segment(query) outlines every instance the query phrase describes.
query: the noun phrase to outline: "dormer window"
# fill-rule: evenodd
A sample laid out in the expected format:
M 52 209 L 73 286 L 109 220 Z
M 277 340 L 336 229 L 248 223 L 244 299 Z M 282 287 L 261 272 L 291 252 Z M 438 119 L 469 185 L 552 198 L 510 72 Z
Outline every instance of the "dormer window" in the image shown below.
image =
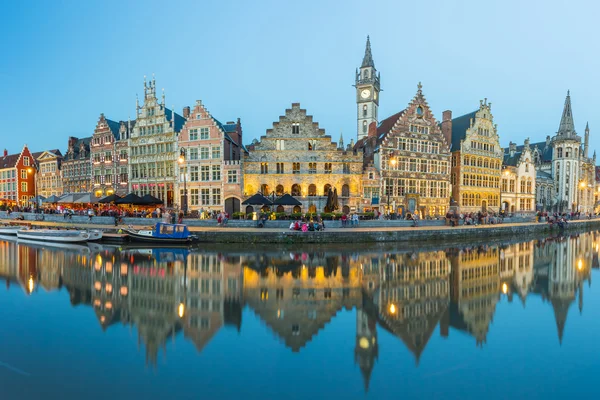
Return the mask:
M 421 117 L 423 116 L 423 108 L 420 106 L 418 106 L 416 111 L 418 116 Z
M 292 134 L 299 134 L 300 132 L 300 128 L 299 123 L 292 123 Z
M 30 166 L 30 161 L 28 156 L 26 156 L 23 158 L 23 162 L 24 166 Z

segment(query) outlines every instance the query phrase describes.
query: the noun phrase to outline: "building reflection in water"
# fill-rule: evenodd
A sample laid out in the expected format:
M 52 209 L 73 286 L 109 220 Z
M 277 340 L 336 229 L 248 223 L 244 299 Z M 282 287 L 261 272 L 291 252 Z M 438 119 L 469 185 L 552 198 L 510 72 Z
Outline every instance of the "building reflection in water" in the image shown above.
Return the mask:
M 591 269 L 599 267 L 600 234 L 593 233 L 499 245 L 482 245 L 423 252 L 363 252 L 339 250 L 302 252 L 220 253 L 181 249 L 126 249 L 98 246 L 58 246 L 0 241 L 0 275 L 8 288 L 19 285 L 26 294 L 66 288 L 73 306 L 85 305 L 92 308 L 102 329 L 118 324 L 137 328 L 138 342 L 145 350 L 147 364 L 156 365 L 160 350 L 180 331 L 200 352 L 223 326 L 230 326 L 239 331 L 242 327 L 242 309 L 247 305 L 292 352 L 301 351 L 342 310 L 356 309 L 354 360 L 362 372 L 366 390 L 380 351 L 389 350 L 380 348 L 377 329 L 383 329 L 399 339 L 413 353 L 417 366 L 436 327 L 442 337 L 450 336 L 451 328 L 470 334 L 478 347 L 485 344 L 497 304 L 504 295 L 509 302 L 518 301 L 525 307 L 528 296 L 539 296 L 553 308 L 559 344 L 563 341 L 569 308 L 574 303 L 583 311 L 585 280 L 591 285 Z

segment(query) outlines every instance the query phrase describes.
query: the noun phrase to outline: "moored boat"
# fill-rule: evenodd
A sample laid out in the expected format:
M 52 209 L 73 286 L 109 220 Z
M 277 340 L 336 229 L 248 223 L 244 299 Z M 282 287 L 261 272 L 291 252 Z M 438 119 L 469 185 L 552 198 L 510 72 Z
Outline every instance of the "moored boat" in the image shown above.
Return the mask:
M 76 230 L 41 229 L 40 229 L 25 229 L 17 231 L 17 236 L 19 239 L 23 239 L 39 241 L 59 242 L 66 243 L 76 243 L 87 242 L 90 236 L 88 232 L 84 231 Z
M 187 226 L 180 224 L 172 224 L 162 223 L 158 222 L 153 229 L 137 230 L 130 227 L 127 229 L 123 229 L 129 236 L 131 242 L 159 243 L 166 244 L 188 244 L 198 240 L 197 236 L 191 234 Z
M 17 235 L 17 231 L 18 231 L 25 228 L 23 226 L 13 225 L 0 225 L 0 235 Z
M 101 240 L 103 236 L 103 232 L 100 230 L 88 230 L 87 232 L 89 235 L 89 237 L 88 241 L 96 241 Z

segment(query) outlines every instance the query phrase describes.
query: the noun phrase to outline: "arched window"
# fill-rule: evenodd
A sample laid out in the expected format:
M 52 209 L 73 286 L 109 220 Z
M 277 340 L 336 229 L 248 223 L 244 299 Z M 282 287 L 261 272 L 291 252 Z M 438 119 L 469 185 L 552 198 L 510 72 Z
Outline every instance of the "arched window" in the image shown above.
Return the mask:
M 482 159 L 483 158 L 478 158 L 477 161 L 477 165 L 478 167 L 482 167 L 483 164 Z
M 486 158 L 484 161 L 484 163 L 483 167 L 485 168 L 489 168 L 489 162 Z
M 266 196 L 270 194 L 269 185 L 265 184 L 262 184 L 261 187 L 261 193 Z
M 520 189 L 521 193 L 525 193 L 526 191 L 526 182 L 524 178 L 522 178 L 520 184 Z
M 308 212 L 313 214 L 316 213 L 316 206 L 315 204 L 311 204 L 308 209 Z
M 313 145 L 311 141 L 309 141 L 308 144 L 308 149 L 309 151 L 313 150 Z
M 284 189 L 283 185 L 280 184 L 276 186 L 276 195 L 279 196 L 283 195 L 284 193 Z
M 342 197 L 349 197 L 350 195 L 349 186 L 346 184 L 345 183 L 342 187 Z
M 365 103 L 365 105 L 363 105 L 363 116 L 366 117 L 368 112 L 368 107 Z
M 363 121 L 363 133 L 367 133 L 367 121 Z
M 329 190 L 331 190 L 331 185 L 329 184 L 325 184 L 324 187 L 323 191 L 323 195 L 326 196 L 328 195 Z
M 316 185 L 314 184 L 310 184 L 308 188 L 308 196 L 315 196 L 317 195 L 316 190 Z
M 291 195 L 294 196 L 301 196 L 301 189 L 300 185 L 296 184 L 293 184 L 291 190 Z
M 282 205 L 278 205 L 276 209 L 276 212 L 281 213 L 285 211 L 284 207 Z
M 363 75 L 364 75 L 364 79 L 368 79 L 369 77 L 369 71 L 366 69 L 365 68 Z
M 562 156 L 563 152 L 561 147 L 560 146 L 557 150 L 557 158 L 562 158 Z
M 468 166 L 469 164 L 470 166 L 470 158 L 469 156 L 465 156 L 464 159 L 464 165 Z
M 294 206 L 293 211 L 293 213 L 300 213 L 301 211 L 301 207 L 299 206 Z

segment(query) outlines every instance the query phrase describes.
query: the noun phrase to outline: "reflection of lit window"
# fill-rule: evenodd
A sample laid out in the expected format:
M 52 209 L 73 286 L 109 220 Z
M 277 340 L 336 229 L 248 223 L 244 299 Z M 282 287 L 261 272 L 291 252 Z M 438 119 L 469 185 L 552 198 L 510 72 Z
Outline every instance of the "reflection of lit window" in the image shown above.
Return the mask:
M 95 307 L 99 307 L 101 303 L 99 299 L 95 299 L 97 300 L 94 300 L 94 305 Z
M 283 319 L 284 317 L 284 310 L 278 309 L 277 312 L 277 318 L 279 319 Z
M 123 296 L 127 296 L 128 292 L 128 288 L 126 286 L 122 286 L 120 290 L 120 294 Z
M 122 263 L 121 266 L 121 275 L 127 275 L 128 269 L 128 267 L 126 263 Z
M 110 302 L 106 302 L 105 304 L 105 308 L 108 310 L 112 309 L 112 303 Z
M 111 293 L 112 291 L 112 284 L 108 283 L 107 283 L 105 287 L 107 293 Z
M 102 287 L 101 282 L 97 281 L 98 282 L 95 282 L 94 286 L 95 290 L 100 291 Z
M 108 273 L 112 273 L 113 266 L 112 262 L 106 262 L 106 272 Z
M 264 301 L 268 300 L 268 289 L 264 288 L 263 287 L 260 291 L 260 297 L 262 301 Z
M 97 261 L 94 264 L 94 268 L 97 272 L 98 271 L 101 269 L 101 262 Z
M 300 332 L 300 330 L 299 325 L 292 325 L 292 335 L 294 336 L 298 336 Z

